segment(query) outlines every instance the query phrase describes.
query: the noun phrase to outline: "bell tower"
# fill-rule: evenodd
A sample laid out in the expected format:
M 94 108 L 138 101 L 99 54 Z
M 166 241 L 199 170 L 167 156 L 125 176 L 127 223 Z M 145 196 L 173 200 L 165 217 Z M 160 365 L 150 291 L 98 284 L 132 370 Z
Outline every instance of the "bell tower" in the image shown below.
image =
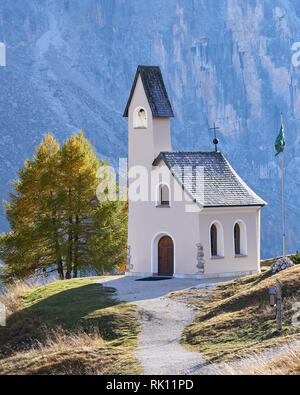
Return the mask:
M 161 72 L 159 67 L 155 66 L 138 66 L 137 70 L 127 105 L 124 112 L 124 117 L 128 117 L 128 164 L 130 169 L 133 166 L 143 166 L 151 170 L 154 159 L 163 151 L 172 151 L 170 129 L 170 118 L 174 116 L 172 108 L 166 91 Z

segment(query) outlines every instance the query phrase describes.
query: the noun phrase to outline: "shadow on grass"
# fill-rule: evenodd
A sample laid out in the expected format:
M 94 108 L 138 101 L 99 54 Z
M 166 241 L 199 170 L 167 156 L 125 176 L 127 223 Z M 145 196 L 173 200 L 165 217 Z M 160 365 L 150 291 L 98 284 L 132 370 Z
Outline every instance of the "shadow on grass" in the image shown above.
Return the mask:
M 67 283 L 60 282 L 54 291 L 55 285 L 46 286 L 26 294 L 23 299 L 26 308 L 13 314 L 9 317 L 5 328 L 0 328 L 0 358 L 10 355 L 17 351 L 25 350 L 31 347 L 34 342 L 38 341 L 43 343 L 49 332 L 56 329 L 61 328 L 71 332 L 75 332 L 79 330 L 88 332 L 93 329 L 97 328 L 103 340 L 110 341 L 118 340 L 120 337 L 120 331 L 128 329 L 128 325 L 132 322 L 132 318 L 128 312 L 128 307 L 123 303 L 119 302 L 113 298 L 115 291 L 113 288 L 108 288 L 96 283 L 86 284 L 67 289 L 59 289 L 68 287 Z
M 49 295 L 40 300 L 38 294 L 36 300 L 34 299 L 35 291 L 29 293 L 28 297 L 24 298 L 26 304 L 31 303 L 33 304 L 22 310 L 25 313 L 33 313 L 40 316 L 45 323 L 53 324 L 57 324 L 67 329 L 75 328 L 79 325 L 81 326 L 99 319 L 99 318 L 96 312 L 118 304 L 112 297 L 115 292 L 113 288 L 103 288 L 100 284 L 89 284 L 74 288 L 63 290 L 52 295 Z

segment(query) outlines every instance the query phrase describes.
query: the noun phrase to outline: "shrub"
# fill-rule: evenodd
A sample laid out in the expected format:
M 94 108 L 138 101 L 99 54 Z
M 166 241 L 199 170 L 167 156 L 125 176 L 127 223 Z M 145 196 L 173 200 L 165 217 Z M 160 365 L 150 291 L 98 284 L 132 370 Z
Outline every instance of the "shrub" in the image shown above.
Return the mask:
M 294 264 L 300 264 L 300 254 L 298 250 L 297 250 L 295 255 L 291 256 L 291 259 Z

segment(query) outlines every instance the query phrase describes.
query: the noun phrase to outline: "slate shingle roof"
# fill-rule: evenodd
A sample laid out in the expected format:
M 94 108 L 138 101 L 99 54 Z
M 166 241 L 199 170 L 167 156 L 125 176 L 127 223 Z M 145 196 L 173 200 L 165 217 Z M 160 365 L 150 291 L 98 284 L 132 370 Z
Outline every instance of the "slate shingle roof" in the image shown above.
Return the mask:
M 153 117 L 174 117 L 173 111 L 169 100 L 167 92 L 165 87 L 160 69 L 158 66 L 142 66 L 138 66 L 134 81 L 128 101 L 124 112 L 123 117 L 128 117 L 128 112 L 131 100 L 134 92 L 138 77 L 140 75 L 147 98 L 152 112 Z
M 177 180 L 181 183 L 183 187 L 195 201 L 205 207 L 222 207 L 245 206 L 265 206 L 267 203 L 254 193 L 238 175 L 230 165 L 222 153 L 218 152 L 161 152 L 159 156 L 153 161 L 153 166 L 157 165 L 161 159 L 163 160 Z M 201 186 L 196 189 L 196 168 L 201 166 L 204 170 L 204 181 L 197 184 Z M 183 178 L 183 170 L 186 165 L 193 170 L 186 172 Z M 200 179 L 203 178 L 200 171 Z

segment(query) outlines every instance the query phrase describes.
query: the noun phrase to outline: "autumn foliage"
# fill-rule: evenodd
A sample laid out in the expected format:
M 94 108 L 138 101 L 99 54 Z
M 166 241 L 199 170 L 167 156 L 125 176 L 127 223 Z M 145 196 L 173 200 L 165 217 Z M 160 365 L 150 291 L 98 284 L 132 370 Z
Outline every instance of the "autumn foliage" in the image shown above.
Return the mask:
M 126 203 L 116 200 L 107 199 L 110 187 L 104 187 L 113 181 L 107 161 L 100 162 L 91 145 L 81 132 L 73 135 L 61 145 L 49 132 L 37 148 L 32 160 L 26 160 L 23 169 L 19 169 L 19 179 L 14 182 L 14 193 L 10 193 L 10 201 L 4 203 L 7 218 L 11 227 L 11 231 L 0 236 L 0 258 L 4 264 L 2 268 L 2 279 L 7 282 L 18 279 L 24 279 L 36 274 L 57 271 L 60 279 L 75 277 L 81 272 L 95 271 L 101 274 L 105 269 L 110 271 L 124 262 L 124 252 L 127 236 L 127 216 Z M 104 185 L 101 201 L 97 199 L 96 193 L 99 184 Z

